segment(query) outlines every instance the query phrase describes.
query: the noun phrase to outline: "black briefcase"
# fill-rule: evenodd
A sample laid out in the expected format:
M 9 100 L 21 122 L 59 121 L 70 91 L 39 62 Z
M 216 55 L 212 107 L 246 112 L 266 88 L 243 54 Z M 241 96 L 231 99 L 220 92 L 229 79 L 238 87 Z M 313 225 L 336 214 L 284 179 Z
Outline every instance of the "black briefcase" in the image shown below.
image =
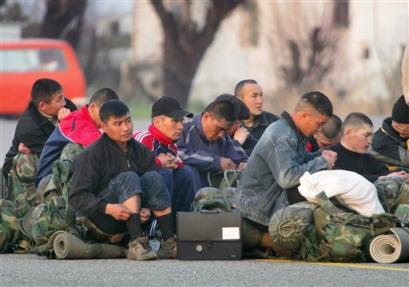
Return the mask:
M 177 258 L 183 260 L 237 260 L 242 258 L 242 222 L 240 214 L 232 213 L 221 213 L 209 211 L 203 212 L 177 212 Z

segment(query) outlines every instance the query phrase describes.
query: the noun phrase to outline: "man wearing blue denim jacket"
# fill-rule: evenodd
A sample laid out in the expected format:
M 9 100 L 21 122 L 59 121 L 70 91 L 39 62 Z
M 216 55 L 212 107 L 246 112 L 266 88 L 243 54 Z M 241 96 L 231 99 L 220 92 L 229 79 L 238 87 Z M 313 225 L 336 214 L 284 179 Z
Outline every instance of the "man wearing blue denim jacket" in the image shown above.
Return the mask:
M 198 187 L 210 186 L 207 177 L 208 173 L 227 170 L 234 170 L 236 169 L 243 170 L 247 160 L 247 153 L 238 145 L 236 145 L 227 133 L 234 123 L 238 118 L 239 100 L 231 95 L 224 94 L 217 98 L 207 106 L 202 114 L 196 116 L 190 121 L 184 123 L 182 135 L 177 143 L 178 150 L 178 154 L 185 164 L 191 166 L 196 173 L 195 178 Z
M 306 137 L 313 135 L 319 128 L 332 115 L 333 109 L 330 100 L 323 94 L 319 92 L 309 92 L 302 96 L 291 113 L 283 112 L 281 119 L 271 124 L 265 131 L 257 144 L 250 157 L 247 165 L 242 175 L 239 188 L 240 192 L 237 198 L 236 207 L 244 217 L 259 224 L 263 227 L 267 226 L 273 213 L 289 204 L 304 200 L 296 188 L 299 184 L 300 177 L 307 171 L 311 173 L 324 169 L 329 169 L 333 167 L 336 160 L 336 153 L 328 150 L 311 154 L 305 150 Z

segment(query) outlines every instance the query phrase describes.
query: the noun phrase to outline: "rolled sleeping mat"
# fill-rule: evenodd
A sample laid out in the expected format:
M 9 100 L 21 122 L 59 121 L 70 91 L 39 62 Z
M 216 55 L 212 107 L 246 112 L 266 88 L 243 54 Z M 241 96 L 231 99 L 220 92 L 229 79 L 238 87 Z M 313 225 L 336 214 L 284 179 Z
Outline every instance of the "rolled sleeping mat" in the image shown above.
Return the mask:
M 384 234 L 376 236 L 371 242 L 369 246 L 369 251 L 370 255 L 375 262 L 380 263 L 387 264 L 401 262 L 409 262 L 409 229 L 399 228 L 393 228 L 389 231 L 393 232 L 390 234 Z
M 272 241 L 273 249 L 279 256 L 292 257 L 299 253 L 302 239 L 306 236 L 306 232 L 309 232 L 308 227 L 314 225 L 314 221 L 313 212 L 316 205 L 308 202 L 300 202 L 283 208 L 274 213 L 269 222 L 268 228 L 270 237 Z
M 61 231 L 53 236 L 53 249 L 57 259 L 109 259 L 122 258 L 126 256 L 126 249 L 120 246 L 108 244 L 89 244 L 84 242 L 72 234 L 68 233 L 64 231 Z

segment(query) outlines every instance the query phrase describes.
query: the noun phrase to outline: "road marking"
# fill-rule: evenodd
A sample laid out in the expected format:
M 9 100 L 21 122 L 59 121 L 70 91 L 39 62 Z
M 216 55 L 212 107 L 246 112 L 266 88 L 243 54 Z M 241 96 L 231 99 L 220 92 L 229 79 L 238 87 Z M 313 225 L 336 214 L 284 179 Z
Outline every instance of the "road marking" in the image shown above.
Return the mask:
M 409 272 L 409 268 L 389 267 L 390 266 L 378 265 L 374 265 L 355 263 L 347 263 L 317 262 L 309 262 L 299 261 L 287 259 L 257 259 L 255 260 L 261 262 L 282 263 L 292 263 L 311 264 L 323 266 L 339 267 L 344 268 L 366 269 L 371 270 L 386 270 L 390 271 Z

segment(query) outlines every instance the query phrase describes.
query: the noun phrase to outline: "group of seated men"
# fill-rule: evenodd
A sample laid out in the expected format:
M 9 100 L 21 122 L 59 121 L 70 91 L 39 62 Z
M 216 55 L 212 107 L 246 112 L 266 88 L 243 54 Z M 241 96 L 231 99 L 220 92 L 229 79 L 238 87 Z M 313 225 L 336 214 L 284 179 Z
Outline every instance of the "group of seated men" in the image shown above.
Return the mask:
M 159 99 L 152 106 L 152 120 L 147 130 L 135 132 L 129 110 L 113 90 L 106 88 L 96 91 L 87 105 L 78 110 L 69 100 L 64 98 L 63 89 L 59 83 L 50 79 L 39 79 L 33 84 L 30 104 L 18 122 L 12 144 L 3 166 L 3 173 L 9 182 L 18 180 L 21 174 L 31 174 L 32 182 L 26 180 L 11 187 L 23 190 L 8 190 L 16 199 L 22 196 L 30 197 L 53 170 L 53 163 L 60 157 L 66 144 L 73 143 L 84 149 L 75 158 L 72 168 L 71 186 L 68 195 L 69 203 L 79 216 L 86 216 L 99 228 L 108 234 L 129 233 L 128 258 L 134 260 L 146 260 L 176 257 L 175 216 L 176 211 L 189 211 L 196 192 L 201 188 L 210 185 L 209 179 L 220 171 L 237 170 L 242 171 L 234 207 L 261 232 L 265 232 L 270 218 L 274 212 L 288 205 L 305 200 L 297 190 L 300 177 L 307 171 L 311 173 L 325 169 L 345 169 L 359 173 L 372 182 L 383 176 L 409 176 L 404 170 L 409 166 L 409 153 L 406 142 L 409 137 L 409 107 L 401 96 L 394 105 L 391 118 L 387 118 L 380 129 L 373 135 L 373 125 L 368 116 L 358 112 L 351 113 L 342 121 L 334 114 L 331 102 L 322 92 L 314 91 L 302 95 L 292 110 L 283 112 L 280 117 L 263 110 L 263 91 L 255 80 L 243 80 L 237 84 L 233 94 L 222 94 L 209 103 L 202 113 L 195 115 L 183 109 L 176 99 L 166 96 Z M 154 215 L 162 236 L 161 247 L 158 253 L 152 251 L 142 225 Z M 34 199 L 28 204 L 35 205 Z

